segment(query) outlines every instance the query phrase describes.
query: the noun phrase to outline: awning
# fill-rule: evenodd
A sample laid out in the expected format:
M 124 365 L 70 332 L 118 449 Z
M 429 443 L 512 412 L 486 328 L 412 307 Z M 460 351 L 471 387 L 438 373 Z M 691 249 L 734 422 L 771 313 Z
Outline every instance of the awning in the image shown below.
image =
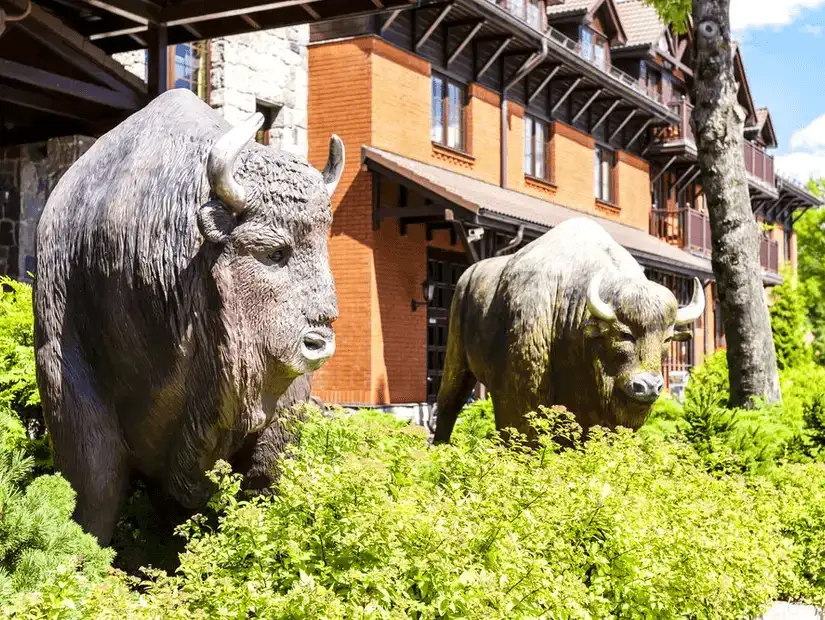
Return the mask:
M 597 221 L 615 240 L 629 251 L 642 265 L 688 276 L 696 276 L 704 280 L 713 278 L 711 263 L 707 258 L 696 256 L 650 235 L 645 231 L 603 218 L 585 213 L 444 169 L 376 148 L 364 146 L 362 150 L 362 162 L 370 170 L 405 179 L 419 187 L 428 194 L 436 196 L 481 223 L 485 220 L 506 223 L 521 223 L 540 234 L 568 219 L 575 217 L 586 217 Z

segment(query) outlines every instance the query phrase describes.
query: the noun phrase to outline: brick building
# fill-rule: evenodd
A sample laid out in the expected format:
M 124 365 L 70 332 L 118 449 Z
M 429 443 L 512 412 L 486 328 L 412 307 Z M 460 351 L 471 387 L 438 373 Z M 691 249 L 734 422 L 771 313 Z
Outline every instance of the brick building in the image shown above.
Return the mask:
M 410 406 L 424 412 L 436 398 L 444 356 L 449 306 L 456 279 L 474 260 L 512 251 L 569 217 L 585 215 L 596 219 L 645 266 L 648 276 L 670 287 L 683 304 L 689 301 L 693 276 L 703 281 L 709 304 L 689 343 L 673 343 L 665 373 L 687 370 L 724 342 L 710 258 L 709 225 L 696 165 L 696 148 L 689 125 L 691 68 L 690 41 L 671 32 L 641 0 L 568 0 L 547 6 L 543 0 L 458 0 L 444 4 L 311 26 L 309 53 L 309 159 L 317 166 L 325 162 L 329 133 L 339 133 L 348 148 L 347 169 L 333 199 L 334 219 L 330 249 L 341 314 L 336 324 L 337 354 L 314 377 L 315 390 L 322 399 L 349 405 Z M 755 218 L 766 223 L 760 255 L 765 289 L 781 282 L 780 272 L 785 263 L 795 264 L 794 216 L 819 202 L 805 190 L 775 174 L 768 149 L 777 145 L 768 110 L 754 106 L 739 49 L 734 50 L 740 101 L 747 113 L 745 154 Z

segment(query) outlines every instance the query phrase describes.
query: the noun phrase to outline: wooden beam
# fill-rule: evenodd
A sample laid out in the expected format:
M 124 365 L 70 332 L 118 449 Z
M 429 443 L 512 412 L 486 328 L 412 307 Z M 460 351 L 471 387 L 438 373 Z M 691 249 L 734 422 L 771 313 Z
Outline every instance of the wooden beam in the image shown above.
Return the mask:
M 564 103 L 569 96 L 578 86 L 582 82 L 583 78 L 579 76 L 571 85 L 558 101 L 554 105 L 551 110 L 551 115 L 555 113 L 558 108 Z
M 18 89 L 8 85 L 2 84 L 0 87 L 0 101 L 7 102 L 19 106 L 63 117 L 84 121 L 90 121 L 89 117 L 84 117 L 78 112 L 69 108 L 65 102 L 56 97 L 46 95 L 42 93 L 30 92 Z
M 240 17 L 248 24 L 252 27 L 257 30 L 260 30 L 261 28 L 260 24 L 259 24 L 251 17 L 250 16 L 245 14 Z
M 147 69 L 148 94 L 152 99 L 167 90 L 169 81 L 168 70 L 168 34 L 166 26 L 160 25 L 151 25 L 148 32 Z
M 269 2 L 261 2 L 261 0 L 235 0 L 230 3 L 225 0 L 202 0 L 181 4 L 168 5 L 161 11 L 159 22 L 168 26 L 172 26 L 231 17 L 237 17 L 241 15 L 315 3 L 321 0 L 284 0 Z
M 609 138 L 608 142 L 612 142 L 621 132 L 624 128 L 637 113 L 636 109 L 630 111 L 628 115 L 613 132 Z
M 302 4 L 301 7 L 316 21 L 321 19 L 321 16 L 316 9 L 309 4 Z
M 414 49 L 417 51 L 420 47 L 426 43 L 441 23 L 451 11 L 453 7 L 452 3 L 444 6 L 433 22 L 425 31 L 419 39 L 415 42 Z
M 593 94 L 585 103 L 582 107 L 574 116 L 571 121 L 571 125 L 574 125 L 575 123 L 581 116 L 592 104 L 596 99 L 603 91 L 603 89 L 599 87 Z
M 378 215 L 379 219 L 438 217 L 443 218 L 444 214 L 444 208 L 440 208 L 434 205 L 430 206 L 418 207 L 392 207 L 382 206 L 378 208 Z
M 609 116 L 622 101 L 618 99 L 613 102 L 613 103 L 599 118 L 590 130 L 590 134 L 594 133 Z
M 648 119 L 631 139 L 624 147 L 624 151 L 625 150 L 629 149 L 647 129 L 653 123 L 654 119 L 650 118 L 652 119 Z
M 379 31 L 382 33 L 392 25 L 396 19 L 400 16 L 403 11 L 399 9 L 391 13 L 381 26 Z
M 384 5 L 382 1 L 383 0 L 372 0 L 373 3 L 376 8 L 380 9 L 384 9 Z
M 651 181 L 651 185 L 655 184 L 665 173 L 675 161 L 677 158 L 677 156 L 672 156 L 665 165 L 655 176 Z
M 550 72 L 542 81 L 536 89 L 528 97 L 528 104 L 532 102 L 544 89 L 552 80 L 561 68 L 561 65 L 556 65 Z
M 22 82 L 42 89 L 64 94 L 110 107 L 127 110 L 135 110 L 141 105 L 141 98 L 137 93 L 128 91 L 116 91 L 97 85 L 67 77 L 4 59 L 0 58 L 0 77 Z
M 447 66 L 449 66 L 461 53 L 486 23 L 486 20 L 479 20 L 465 36 L 454 51 L 450 54 L 447 60 Z
M 499 45 L 488 60 L 478 72 L 476 76 L 476 81 L 484 75 L 512 41 L 514 37 L 507 37 Z
M 145 26 L 151 23 L 157 23 L 160 16 L 160 11 L 153 5 L 137 0 L 84 0 L 89 4 L 93 6 L 104 10 L 112 14 Z
M 696 164 L 689 166 L 687 170 L 678 178 L 674 184 L 674 186 L 677 192 L 681 191 L 680 187 L 687 177 L 688 178 L 694 171 Z M 700 171 L 696 171 L 698 173 L 693 175 L 685 186 L 690 185 L 690 184 Z
M 40 13 L 38 11 L 21 21 L 14 23 L 13 27 L 24 32 L 66 62 L 95 80 L 116 91 L 127 90 L 126 84 L 107 71 L 97 62 L 81 50 L 72 45 L 46 24 L 39 20 Z

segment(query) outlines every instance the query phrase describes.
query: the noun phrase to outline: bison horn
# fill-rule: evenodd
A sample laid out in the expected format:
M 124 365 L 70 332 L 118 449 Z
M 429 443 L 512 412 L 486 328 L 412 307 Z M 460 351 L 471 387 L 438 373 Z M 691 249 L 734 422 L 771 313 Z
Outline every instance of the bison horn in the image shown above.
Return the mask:
M 602 300 L 600 296 L 600 286 L 602 279 L 602 274 L 598 273 L 592 278 L 587 290 L 587 305 L 588 309 L 592 315 L 605 321 L 612 321 L 616 319 L 616 315 L 612 305 Z
M 260 113 L 255 113 L 246 120 L 223 135 L 214 145 L 210 151 L 207 163 L 207 174 L 212 189 L 219 198 L 236 213 L 242 213 L 246 208 L 246 191 L 234 178 L 233 173 L 235 162 L 242 149 L 255 134 L 264 121 L 264 116 Z
M 705 295 L 701 284 L 698 278 L 694 278 L 694 287 L 692 300 L 688 306 L 683 307 L 678 310 L 675 325 L 684 325 L 692 323 L 703 315 L 705 308 Z
M 345 160 L 345 149 L 342 141 L 337 135 L 333 134 L 330 140 L 328 160 L 322 173 L 327 189 L 329 195 L 332 196 L 340 180 L 344 168 Z

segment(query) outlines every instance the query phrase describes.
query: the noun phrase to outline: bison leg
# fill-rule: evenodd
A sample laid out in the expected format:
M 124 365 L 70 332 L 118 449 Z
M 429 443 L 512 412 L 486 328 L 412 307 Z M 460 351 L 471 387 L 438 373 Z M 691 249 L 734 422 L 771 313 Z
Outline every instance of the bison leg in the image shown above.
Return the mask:
M 86 532 L 96 537 L 101 545 L 108 545 L 112 537 L 124 500 L 129 478 L 128 457 L 115 414 L 102 403 L 89 379 L 91 375 L 85 362 L 79 356 L 69 353 L 62 360 L 59 352 L 51 355 L 44 354 L 40 373 L 43 404 L 52 444 L 55 467 L 71 485 L 77 495 L 74 518 Z
M 467 401 L 476 382 L 475 378 L 468 366 L 459 322 L 456 315 L 456 304 L 454 304 L 450 324 L 447 349 L 442 380 L 438 394 L 436 416 L 436 426 L 434 434 L 433 443 L 445 443 L 449 442 L 457 417 Z

